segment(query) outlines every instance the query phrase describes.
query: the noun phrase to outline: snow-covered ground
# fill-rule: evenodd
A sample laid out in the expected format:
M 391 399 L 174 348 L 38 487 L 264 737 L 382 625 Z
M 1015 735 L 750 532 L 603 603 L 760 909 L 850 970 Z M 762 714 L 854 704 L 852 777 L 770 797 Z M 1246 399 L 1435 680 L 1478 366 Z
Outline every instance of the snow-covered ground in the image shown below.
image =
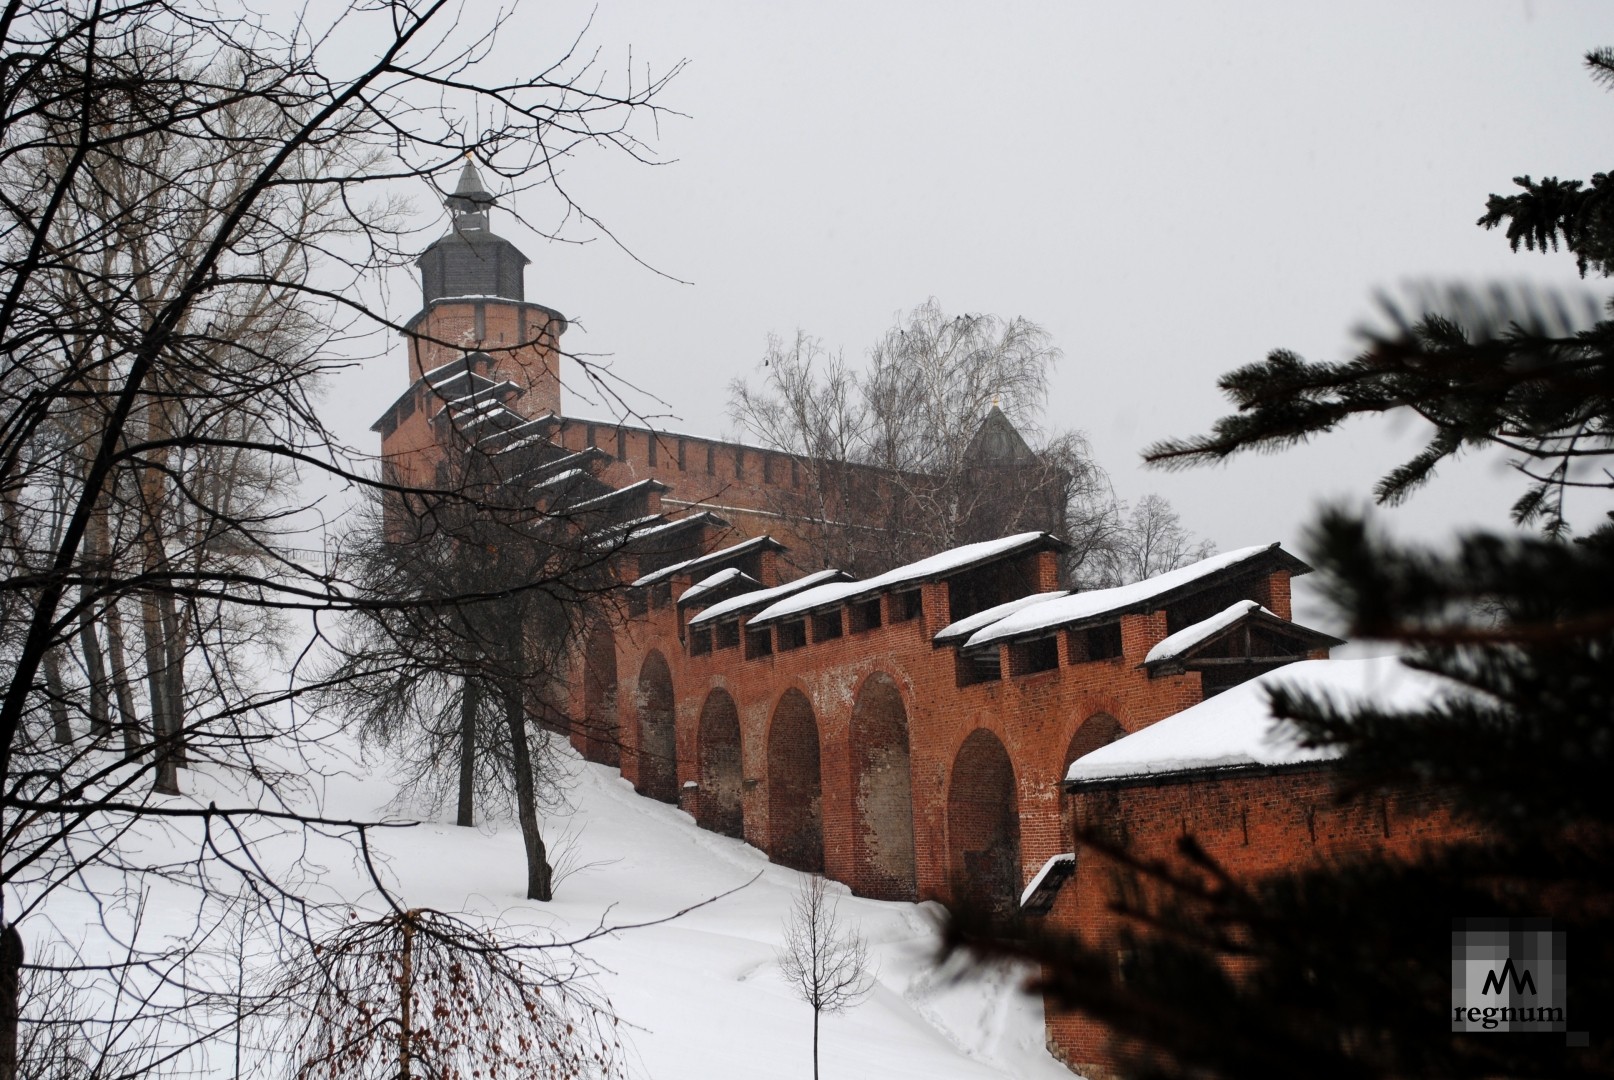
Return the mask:
M 468 829 L 433 821 L 371 834 L 374 860 L 405 905 L 466 914 L 518 936 L 543 930 L 565 940 L 585 937 L 602 925 L 627 928 L 588 941 L 581 949 L 623 1023 L 631 1075 L 649 1080 L 726 1080 L 811 1077 L 811 1012 L 781 979 L 775 955 L 801 874 L 771 864 L 754 847 L 701 830 L 681 810 L 637 796 L 616 770 L 583 762 L 563 746 L 557 750 L 570 774 L 567 809 L 546 815 L 545 832 L 563 876 L 552 904 L 527 902 L 520 831 L 512 821 Z M 1012 1078 L 1068 1080 L 1071 1075 L 1044 1050 L 1041 1003 L 1018 991 L 1023 972 L 998 969 L 959 975 L 935 966 L 936 906 L 870 901 L 832 884 L 841 917 L 866 935 L 877 979 L 871 995 L 852 1011 L 823 1019 L 822 1074 L 827 1078 Z M 383 911 L 354 846 L 346 840 L 260 823 L 251 827 L 263 863 L 316 899 L 368 915 Z M 309 746 L 307 804 L 330 818 L 399 820 L 384 760 L 365 761 L 338 735 Z M 101 924 L 128 924 L 127 913 L 108 916 L 81 890 L 54 894 L 31 921 L 32 950 L 51 938 L 93 942 Z M 141 940 L 183 939 L 200 920 L 185 894 L 159 881 L 141 918 Z M 141 826 L 124 840 L 161 863 L 194 855 L 201 825 L 190 820 L 162 828 Z M 256 800 L 226 777 L 201 768 L 185 771 L 183 804 L 237 806 Z M 230 1049 L 214 1049 L 202 1072 L 232 1077 Z M 94 871 L 82 883 L 107 896 L 116 890 L 108 871 Z M 214 978 L 232 979 L 232 954 L 217 963 Z M 243 940 L 249 967 L 262 950 Z M 668 916 L 718 897 L 675 918 Z
M 549 818 L 546 833 L 570 836 L 559 856 L 575 868 L 561 881 L 553 904 L 537 905 L 521 898 L 524 879 L 519 833 L 513 826 L 476 831 L 429 823 L 385 837 L 380 846 L 408 904 L 477 912 L 512 924 L 541 921 L 564 935 L 583 935 L 603 921 L 615 926 L 652 922 L 712 896 L 733 893 L 668 922 L 623 931 L 586 944 L 584 951 L 600 968 L 599 984 L 628 1026 L 635 1074 L 660 1080 L 713 1080 L 810 1077 L 811 1012 L 781 980 L 775 955 L 800 874 L 771 864 L 753 847 L 697 828 L 688 814 L 637 795 L 615 770 L 575 760 L 570 814 Z M 864 900 L 836 886 L 841 916 L 865 934 L 878 977 L 873 993 L 850 1013 L 824 1018 L 821 1065 L 825 1078 L 1071 1078 L 1044 1050 L 1041 1004 L 1018 991 L 1018 975 L 1002 970 L 960 979 L 935 968 L 935 906 Z M 331 801 L 373 811 L 391 795 L 384 781 L 344 782 Z

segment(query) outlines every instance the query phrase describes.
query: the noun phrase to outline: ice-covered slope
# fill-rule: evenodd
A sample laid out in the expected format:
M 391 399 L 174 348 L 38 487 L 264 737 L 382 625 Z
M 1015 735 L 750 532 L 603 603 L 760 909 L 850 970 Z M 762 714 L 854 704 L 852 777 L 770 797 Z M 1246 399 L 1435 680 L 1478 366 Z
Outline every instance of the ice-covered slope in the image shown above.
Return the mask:
M 618 933 L 587 944 L 585 952 L 600 968 L 599 984 L 627 1025 L 637 1075 L 658 1080 L 742 1080 L 810 1077 L 811 1013 L 780 979 L 774 955 L 800 875 L 775 865 L 746 844 L 701 830 L 683 812 L 636 795 L 615 770 L 573 760 L 569 813 L 548 818 L 546 835 L 569 835 L 560 858 L 576 867 L 560 884 L 556 902 L 542 906 L 522 899 L 524 875 L 519 834 L 513 824 L 479 831 L 429 823 L 378 837 L 378 847 L 407 904 L 476 912 L 508 924 L 541 923 L 575 937 L 605 922 L 614 926 L 650 922 L 742 885 L 741 890 L 671 921 Z M 1044 1051 L 1041 1005 L 1017 991 L 1018 976 L 1005 970 L 958 980 L 934 968 L 934 907 L 859 899 L 835 885 L 843 918 L 856 923 L 868 939 L 879 976 L 873 994 L 853 1012 L 826 1018 L 821 1038 L 825 1078 L 1015 1078 L 1069 1080 L 1070 1074 Z M 392 794 L 384 781 L 354 777 L 331 784 L 325 800 L 327 811 L 372 815 Z

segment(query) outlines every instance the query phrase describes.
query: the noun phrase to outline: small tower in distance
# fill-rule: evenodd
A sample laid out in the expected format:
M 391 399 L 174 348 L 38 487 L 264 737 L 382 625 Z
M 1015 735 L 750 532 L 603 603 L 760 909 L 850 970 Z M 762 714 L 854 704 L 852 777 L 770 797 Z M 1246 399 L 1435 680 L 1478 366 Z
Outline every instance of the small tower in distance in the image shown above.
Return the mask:
M 409 372 L 412 383 L 446 364 L 464 361 L 469 353 L 480 352 L 492 358 L 491 370 L 477 372 L 497 381 L 510 380 L 523 391 L 512 407 L 529 418 L 560 412 L 559 338 L 568 324 L 558 311 L 524 299 L 524 269 L 529 260 L 514 244 L 492 232 L 489 218 L 497 199 L 486 189 L 474 163 L 467 158 L 454 191 L 444 200 L 452 215 L 449 230 L 418 257 L 424 308 L 403 327 L 409 339 Z
M 420 255 L 423 308 L 402 325 L 407 341 L 409 386 L 371 427 L 381 435 L 384 470 L 391 481 L 427 487 L 435 482 L 447 405 L 493 400 L 529 420 L 560 412 L 559 339 L 568 326 L 560 312 L 524 299 L 524 269 L 529 260 L 515 245 L 491 231 L 489 217 L 496 200 L 486 189 L 474 164 L 467 158 L 454 190 L 444 201 L 451 213 L 450 229 Z

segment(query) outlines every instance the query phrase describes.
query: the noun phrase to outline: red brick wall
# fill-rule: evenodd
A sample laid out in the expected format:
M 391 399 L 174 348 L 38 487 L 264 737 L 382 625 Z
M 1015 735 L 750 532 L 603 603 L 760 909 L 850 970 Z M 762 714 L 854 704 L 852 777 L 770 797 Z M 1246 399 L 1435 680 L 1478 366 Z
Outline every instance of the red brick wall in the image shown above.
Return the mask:
M 1429 793 L 1365 794 L 1342 800 L 1331 770 L 1325 765 L 1285 771 L 1191 778 L 1082 789 L 1070 797 L 1078 827 L 1098 828 L 1111 840 L 1124 843 L 1130 855 L 1148 859 L 1173 859 L 1180 836 L 1191 834 L 1206 852 L 1236 878 L 1247 880 L 1369 850 L 1407 857 L 1463 834 L 1444 801 Z M 1100 949 L 1115 946 L 1123 920 L 1109 908 L 1114 896 L 1114 862 L 1089 848 L 1078 852 L 1075 876 L 1064 885 L 1048 920 Z M 1112 1074 L 1116 1064 L 1107 1028 L 1079 1014 L 1059 1011 L 1048 1005 L 1047 1022 L 1050 1049 L 1079 1072 L 1096 1077 Z
M 420 378 L 424 372 L 461 358 L 469 350 L 483 350 L 494 358 L 493 379 L 509 379 L 527 391 L 512 407 L 528 418 L 560 412 L 560 392 L 558 338 L 565 328 L 564 320 L 540 305 L 510 300 L 489 299 L 476 301 L 452 300 L 434 302 L 408 326 L 410 382 Z
M 801 835 L 800 821 L 775 821 L 791 802 L 775 797 L 782 785 L 810 792 L 810 783 L 783 768 L 788 761 L 808 768 L 812 756 L 803 722 L 776 728 L 778 711 L 788 693 L 808 703 L 816 739 L 825 872 L 866 895 L 947 899 L 962 851 L 949 832 L 964 820 L 949 811 L 949 797 L 962 745 L 979 729 L 1000 740 L 1010 764 L 1019 828 L 1017 891 L 1045 859 L 1070 847 L 1059 788 L 1074 736 L 1085 721 L 1100 714 L 1113 718 L 1118 730 L 1132 732 L 1200 700 L 1199 675 L 1188 673 L 1152 679 L 1139 666 L 1146 650 L 1165 634 L 1160 615 L 1125 616 L 1123 622 L 1124 657 L 1071 665 L 1063 634 L 1057 669 L 959 688 L 952 649 L 935 649 L 930 638 L 950 621 L 945 583 L 923 586 L 923 611 L 919 619 L 892 624 L 889 602 L 879 628 L 855 633 L 847 622 L 841 636 L 747 661 L 741 649 L 720 649 L 703 656 L 688 656 L 673 605 L 663 606 L 615 628 L 623 774 L 643 788 L 635 691 L 644 659 L 653 649 L 668 660 L 676 721 L 676 778 L 683 806 L 705 824 L 713 819 L 704 791 L 712 759 L 728 752 L 702 747 L 702 712 L 714 688 L 731 697 L 738 719 L 743 830 L 748 841 L 778 857 L 781 838 Z M 907 733 L 907 793 L 912 809 L 906 832 L 895 821 L 902 798 L 900 730 Z M 1046 552 L 1035 559 L 1035 582 L 1051 574 L 1055 555 Z M 574 715 L 583 715 L 582 692 L 575 690 Z M 681 578 L 672 585 L 674 597 L 690 582 Z M 576 737 L 580 749 L 594 757 L 586 738 Z M 906 867 L 911 833 L 912 885 Z

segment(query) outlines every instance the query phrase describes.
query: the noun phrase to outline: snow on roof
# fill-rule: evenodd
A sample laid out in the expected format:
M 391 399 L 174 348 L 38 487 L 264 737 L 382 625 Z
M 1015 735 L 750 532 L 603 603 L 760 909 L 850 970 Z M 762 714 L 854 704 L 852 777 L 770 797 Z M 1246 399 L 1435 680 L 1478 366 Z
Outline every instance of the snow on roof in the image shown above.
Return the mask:
M 713 605 L 688 621 L 690 626 L 712 621 L 735 612 L 747 610 L 806 589 L 810 589 L 839 575 L 844 576 L 842 570 L 826 569 L 781 585 L 728 598 Z
M 451 376 L 456 378 L 469 374 L 480 375 L 474 371 L 474 364 L 467 355 L 423 372 L 421 379 L 434 386 Z
M 606 504 L 629 494 L 643 490 L 648 491 L 652 485 L 662 490 L 667 490 L 666 486 L 653 479 L 645 479 L 577 504 L 570 508 L 575 511 L 582 511 Z
M 529 434 L 495 447 L 488 452 L 499 454 L 536 445 L 545 444 L 549 442 L 548 436 L 541 433 Z M 530 425 L 522 425 L 517 428 L 513 428 L 489 437 L 484 442 L 490 443 Z
M 840 581 L 824 584 L 783 598 L 764 608 L 748 620 L 748 625 L 755 626 L 820 608 L 841 603 L 848 598 L 866 590 L 868 581 Z
M 760 612 L 749 621 L 753 624 L 775 620 L 844 601 L 855 596 L 885 591 L 904 585 L 947 576 L 986 562 L 1049 542 L 1062 543 L 1045 532 L 1033 531 L 950 549 L 859 582 L 841 582 L 794 595 L 778 602 Z
M 697 515 L 664 521 L 660 524 L 646 526 L 633 529 L 626 539 L 626 542 L 633 542 L 660 533 L 694 524 L 706 522 L 727 524 L 721 519 L 707 511 Z M 659 520 L 663 515 L 650 515 L 646 520 Z
M 467 406 L 446 405 L 431 416 L 431 421 L 435 423 L 446 418 L 461 429 L 462 431 L 496 411 L 510 411 L 503 403 L 495 399 L 489 399 Z
M 977 630 L 1027 606 L 1070 595 L 1069 590 L 1058 590 L 1023 597 L 1000 604 L 954 622 L 936 634 L 933 640 L 935 644 L 945 644 L 968 637 Z
M 1170 635 L 1152 647 L 1144 661 L 1145 665 L 1178 656 L 1223 630 L 1235 624 L 1249 612 L 1257 610 L 1278 619 L 1275 614 L 1255 601 L 1246 599 L 1238 601 L 1221 612 Z
M 570 469 L 588 458 L 609 456 L 591 447 L 583 450 L 567 454 L 530 468 L 517 475 L 521 477 L 539 477 L 549 472 Z
M 1022 635 L 1048 630 L 1083 620 L 1142 607 L 1154 599 L 1278 549 L 1278 543 L 1236 549 L 1139 582 L 1112 588 L 1088 591 L 1030 606 L 976 632 L 965 644 L 965 649 L 973 649 Z
M 457 407 L 465 407 L 479 401 L 487 400 L 490 394 L 512 392 L 519 393 L 521 389 L 517 384 L 509 380 L 498 383 L 491 383 L 477 388 L 466 394 L 448 400 L 444 403 L 443 408 Z
M 753 578 L 734 566 L 719 571 L 700 580 L 681 593 L 677 599 L 677 603 L 682 604 L 694 601 L 702 595 L 735 581 L 741 579 L 754 585 L 761 585 Z
M 588 475 L 584 469 L 570 468 L 533 484 L 528 491 L 535 493 L 544 489 L 571 481 Z
M 1396 656 L 1361 660 L 1305 660 L 1269 672 L 1080 757 L 1070 767 L 1065 780 L 1075 783 L 1124 779 L 1199 770 L 1296 764 L 1325 761 L 1338 756 L 1338 747 L 1302 747 L 1298 730 L 1289 722 L 1273 719 L 1267 691 L 1274 686 L 1290 687 L 1338 702 L 1399 709 L 1419 709 L 1460 689 L 1450 680 L 1405 666 Z
M 682 572 L 686 572 L 707 564 L 736 556 L 750 550 L 771 544 L 782 547 L 772 537 L 766 535 L 757 537 L 683 561 L 642 576 L 632 583 L 634 587 L 647 585 Z
M 1020 908 L 1025 908 L 1036 895 L 1047 886 L 1057 893 L 1058 885 L 1073 872 L 1075 864 L 1075 853 L 1062 853 L 1051 857 L 1044 863 L 1022 892 L 1019 902 Z M 1050 877 L 1056 878 L 1053 882 L 1048 881 Z
M 591 538 L 603 539 L 613 537 L 625 533 L 630 533 L 639 528 L 655 522 L 661 522 L 665 520 L 663 514 L 649 514 L 643 516 L 603 527 L 589 534 Z

